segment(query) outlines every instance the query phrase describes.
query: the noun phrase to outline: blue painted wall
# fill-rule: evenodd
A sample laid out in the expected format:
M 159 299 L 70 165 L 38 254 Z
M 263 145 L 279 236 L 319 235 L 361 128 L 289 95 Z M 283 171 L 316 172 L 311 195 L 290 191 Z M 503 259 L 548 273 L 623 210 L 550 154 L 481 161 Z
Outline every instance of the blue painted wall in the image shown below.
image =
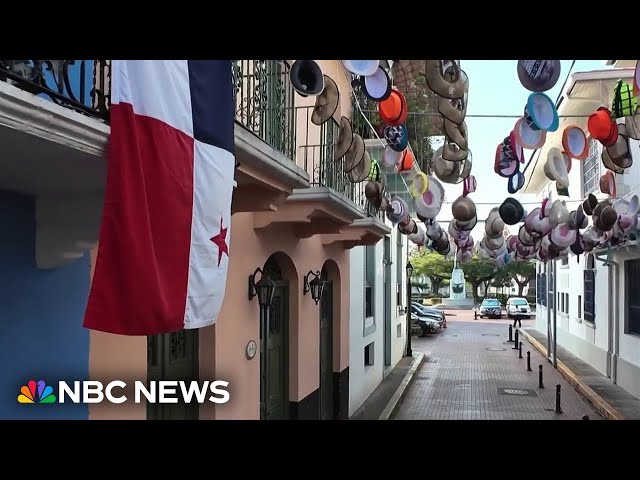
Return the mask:
M 87 405 L 61 404 L 18 404 L 17 398 L 21 386 L 30 380 L 43 380 L 54 388 L 54 393 L 58 396 L 58 380 L 88 380 L 89 342 L 89 331 L 81 326 L 89 290 L 89 255 L 67 266 L 47 271 L 37 269 L 35 262 L 35 230 L 34 197 L 0 191 L 0 419 L 88 419 Z

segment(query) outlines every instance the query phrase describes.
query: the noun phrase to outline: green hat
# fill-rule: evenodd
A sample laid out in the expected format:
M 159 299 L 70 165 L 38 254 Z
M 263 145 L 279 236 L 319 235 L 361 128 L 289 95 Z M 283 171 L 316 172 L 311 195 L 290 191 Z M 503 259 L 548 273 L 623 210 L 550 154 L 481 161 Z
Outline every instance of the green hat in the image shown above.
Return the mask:
M 637 108 L 637 98 L 633 96 L 632 87 L 627 83 L 621 80 L 619 80 L 614 89 L 614 93 L 612 105 L 612 116 L 616 119 L 634 115 Z
M 372 159 L 371 161 L 371 165 L 368 177 L 367 178 L 372 181 L 379 182 L 380 180 L 380 168 L 377 160 Z

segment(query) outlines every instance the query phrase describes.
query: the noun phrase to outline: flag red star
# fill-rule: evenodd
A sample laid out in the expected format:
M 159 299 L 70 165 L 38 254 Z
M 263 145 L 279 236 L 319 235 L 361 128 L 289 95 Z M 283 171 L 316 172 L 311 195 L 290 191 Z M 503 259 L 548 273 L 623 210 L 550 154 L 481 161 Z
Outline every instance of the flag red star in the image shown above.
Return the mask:
M 210 239 L 210 240 L 217 245 L 218 249 L 218 265 L 219 267 L 222 257 L 223 253 L 229 254 L 228 251 L 228 246 L 226 242 L 227 228 L 223 228 L 223 220 L 221 217 L 220 229 L 219 233 L 215 236 Z

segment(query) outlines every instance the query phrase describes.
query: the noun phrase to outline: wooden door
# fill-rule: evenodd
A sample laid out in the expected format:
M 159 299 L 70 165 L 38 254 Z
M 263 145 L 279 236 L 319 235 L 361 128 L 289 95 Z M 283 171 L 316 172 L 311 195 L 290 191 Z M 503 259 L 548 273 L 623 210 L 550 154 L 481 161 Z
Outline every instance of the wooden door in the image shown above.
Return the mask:
M 330 420 L 334 418 L 333 365 L 333 282 L 329 281 L 325 279 L 325 284 L 322 298 L 320 301 L 320 420 Z
M 178 332 L 148 337 L 148 380 L 171 380 L 189 382 L 198 380 L 198 330 L 182 330 Z M 147 404 L 147 418 L 151 420 L 198 420 L 199 406 L 196 402 L 186 405 L 182 400 L 180 387 L 178 385 L 177 396 L 180 401 L 176 404 Z

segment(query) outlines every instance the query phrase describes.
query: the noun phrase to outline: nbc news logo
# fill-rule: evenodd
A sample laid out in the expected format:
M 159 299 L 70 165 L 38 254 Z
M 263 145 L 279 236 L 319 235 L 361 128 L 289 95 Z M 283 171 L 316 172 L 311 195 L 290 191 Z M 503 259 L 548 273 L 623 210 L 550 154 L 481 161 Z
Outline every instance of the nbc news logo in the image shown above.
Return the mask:
M 121 404 L 127 401 L 127 397 L 123 393 L 127 386 L 125 382 L 118 380 L 110 381 L 105 387 L 100 381 L 73 381 L 73 388 L 63 381 L 58 382 L 59 400 L 54 393 L 53 388 L 44 381 L 29 380 L 26 385 L 22 386 L 17 401 L 22 404 L 30 404 L 39 403 L 43 404 L 64 403 L 68 402 L 77 404 L 100 403 L 106 401 L 115 404 Z M 200 382 L 192 381 L 155 381 L 147 382 L 135 381 L 134 386 L 134 402 L 138 404 L 143 402 L 163 404 L 174 404 L 179 402 L 179 395 L 185 403 L 191 403 L 195 396 L 195 402 L 201 404 L 207 401 L 214 403 L 223 404 L 228 402 L 230 398 L 229 392 L 225 389 L 230 384 L 225 381 Z M 117 388 L 123 391 L 118 393 Z M 208 392 L 212 394 L 207 397 Z

